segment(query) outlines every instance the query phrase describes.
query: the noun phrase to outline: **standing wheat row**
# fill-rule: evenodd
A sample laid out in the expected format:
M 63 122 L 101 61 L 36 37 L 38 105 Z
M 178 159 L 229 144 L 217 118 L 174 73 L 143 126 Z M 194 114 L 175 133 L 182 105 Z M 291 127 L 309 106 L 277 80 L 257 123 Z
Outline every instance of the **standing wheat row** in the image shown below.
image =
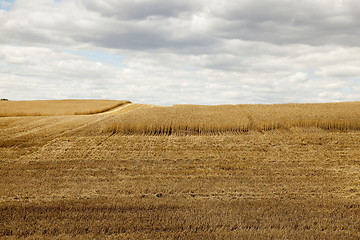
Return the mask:
M 251 131 L 263 131 L 279 129 L 288 129 L 296 127 L 309 128 L 314 127 L 329 130 L 360 130 L 360 102 L 354 102 L 350 103 L 307 104 L 252 105 L 228 105 L 210 106 L 188 105 L 175 105 L 171 107 L 158 107 L 138 109 L 124 115 L 115 116 L 108 121 L 104 130 L 112 132 L 124 134 L 157 135 L 207 135 L 229 133 L 241 133 Z

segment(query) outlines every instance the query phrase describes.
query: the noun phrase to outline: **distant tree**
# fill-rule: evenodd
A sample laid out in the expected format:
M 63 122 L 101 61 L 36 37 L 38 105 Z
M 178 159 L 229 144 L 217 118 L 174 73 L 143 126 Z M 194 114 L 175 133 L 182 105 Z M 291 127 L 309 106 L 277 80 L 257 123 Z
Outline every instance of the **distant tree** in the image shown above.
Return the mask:
M 8 99 L 4 98 L 2 98 L 1 101 L 8 101 Z

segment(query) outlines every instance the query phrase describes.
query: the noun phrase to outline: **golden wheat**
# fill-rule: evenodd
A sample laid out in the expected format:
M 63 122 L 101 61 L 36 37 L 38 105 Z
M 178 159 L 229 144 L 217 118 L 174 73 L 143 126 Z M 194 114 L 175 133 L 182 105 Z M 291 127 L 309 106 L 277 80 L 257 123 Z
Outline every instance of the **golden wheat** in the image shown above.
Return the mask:
M 94 114 L 103 112 L 108 111 L 114 108 L 130 102 L 131 101 L 104 100 L 41 100 L 37 101 L 0 101 L 0 117 L 25 116 L 40 116 L 63 115 L 81 115 Z
M 163 135 L 180 135 L 195 134 L 199 135 L 208 134 L 241 133 L 251 131 L 264 131 L 280 129 L 288 129 L 298 127 L 312 128 L 312 127 L 330 130 L 360 130 L 360 102 L 354 102 L 352 103 L 310 104 L 290 104 L 268 105 L 233 105 L 211 106 L 181 105 L 177 105 L 170 107 L 156 107 L 143 109 L 139 109 L 128 114 L 114 117 L 108 122 L 104 131 L 126 134 Z
M 0 167 L 0 238 L 67 239 L 117 239 L 121 238 L 140 239 L 199 239 L 203 238 L 234 239 L 240 238 L 253 239 L 297 239 L 301 238 L 336 239 L 358 239 L 360 223 L 359 152 L 360 136 L 359 132 L 344 133 L 340 132 L 328 133 L 319 129 L 312 132 L 301 131 L 293 132 L 254 132 L 238 135 L 210 136 L 153 136 L 89 135 L 85 129 L 79 133 L 62 137 L 44 138 L 34 142 L 29 142 L 29 146 L 19 145 L 1 148 Z
M 359 103 L 352 103 L 330 104 L 191 106 L 158 107 L 133 105 L 114 113 L 119 115 L 49 116 L 0 118 L 0 239 L 7 239 L 348 239 L 360 239 L 360 131 L 358 131 Z

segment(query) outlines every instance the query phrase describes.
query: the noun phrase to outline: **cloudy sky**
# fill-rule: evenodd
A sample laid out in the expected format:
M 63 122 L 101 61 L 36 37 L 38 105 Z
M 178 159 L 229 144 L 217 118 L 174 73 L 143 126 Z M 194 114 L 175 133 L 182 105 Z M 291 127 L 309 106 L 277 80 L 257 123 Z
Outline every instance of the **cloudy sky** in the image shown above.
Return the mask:
M 354 0 L 221 0 L 30 0 L 0 0 L 0 97 L 15 100 L 46 99 L 125 99 L 135 102 L 168 105 L 182 103 L 209 104 L 311 102 L 360 101 L 360 0 Z

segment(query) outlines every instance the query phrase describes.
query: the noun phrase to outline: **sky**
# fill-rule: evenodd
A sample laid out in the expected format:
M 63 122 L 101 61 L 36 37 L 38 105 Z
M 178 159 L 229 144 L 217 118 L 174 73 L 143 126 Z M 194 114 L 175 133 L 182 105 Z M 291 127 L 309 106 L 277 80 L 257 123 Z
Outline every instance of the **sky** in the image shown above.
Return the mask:
M 164 105 L 181 104 L 256 104 L 360 101 L 360 0 L 264 0 L 260 1 L 244 0 L 85 0 L 0 0 L 0 97 L 12 100 L 65 99 L 108 99 L 129 100 L 133 102 Z

